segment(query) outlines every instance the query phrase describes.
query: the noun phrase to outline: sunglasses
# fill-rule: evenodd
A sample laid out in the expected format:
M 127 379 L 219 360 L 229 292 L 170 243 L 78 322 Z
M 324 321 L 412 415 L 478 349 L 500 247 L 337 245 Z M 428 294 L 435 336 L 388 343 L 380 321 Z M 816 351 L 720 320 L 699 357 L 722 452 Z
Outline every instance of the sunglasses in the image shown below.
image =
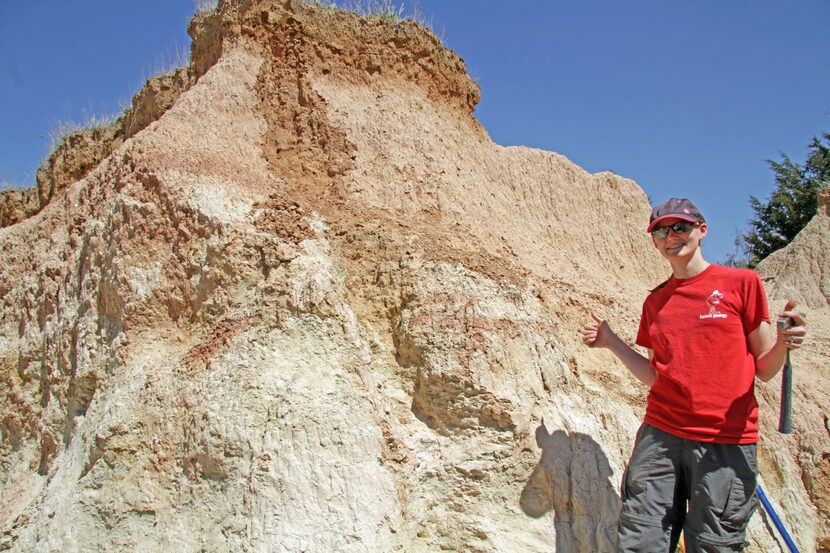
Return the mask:
M 650 233 L 656 238 L 664 238 L 668 236 L 670 230 L 674 231 L 675 234 L 682 234 L 690 231 L 692 228 L 700 226 L 700 223 L 694 223 L 685 221 L 681 221 L 671 225 L 656 228 Z

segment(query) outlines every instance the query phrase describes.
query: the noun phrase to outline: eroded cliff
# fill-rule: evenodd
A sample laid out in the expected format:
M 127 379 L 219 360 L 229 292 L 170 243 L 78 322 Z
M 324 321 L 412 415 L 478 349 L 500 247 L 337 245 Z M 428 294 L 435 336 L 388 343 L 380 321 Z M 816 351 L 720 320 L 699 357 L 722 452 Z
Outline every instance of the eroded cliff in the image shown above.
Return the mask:
M 634 182 L 609 173 L 589 174 L 557 153 L 494 144 L 472 115 L 479 93 L 460 58 L 420 25 L 277 1 L 226 2 L 190 22 L 194 61 L 174 82 L 149 84 L 95 162 L 76 175 L 48 163 L 40 200 L 5 197 L 19 211 L 0 231 L 2 245 L 0 371 L 6 385 L 0 400 L 1 547 L 17 551 L 302 551 L 612 551 L 619 501 L 617 485 L 644 407 L 644 389 L 606 353 L 582 348 L 577 333 L 592 309 L 633 334 L 643 297 L 667 272 L 642 229 L 649 211 L 646 195 Z M 813 340 L 797 358 L 796 434 L 789 438 L 774 434 L 778 386 L 759 385 L 763 422 L 762 475 L 804 550 L 828 537 L 827 338 L 827 214 L 822 212 L 788 249 L 760 268 L 774 301 L 796 294 L 810 314 Z M 757 515 L 749 535 L 756 552 L 782 549 L 765 516 Z

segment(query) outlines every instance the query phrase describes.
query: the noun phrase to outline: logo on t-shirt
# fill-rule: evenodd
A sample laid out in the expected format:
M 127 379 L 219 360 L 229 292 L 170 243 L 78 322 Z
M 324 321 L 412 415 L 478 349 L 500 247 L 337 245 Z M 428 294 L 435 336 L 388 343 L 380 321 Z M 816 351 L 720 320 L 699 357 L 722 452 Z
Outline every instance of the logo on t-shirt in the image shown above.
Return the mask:
M 714 290 L 706 300 L 706 302 L 709 308 L 709 312 L 698 316 L 701 319 L 727 318 L 727 314 L 718 311 L 717 308 L 723 299 L 723 294 L 717 290 Z

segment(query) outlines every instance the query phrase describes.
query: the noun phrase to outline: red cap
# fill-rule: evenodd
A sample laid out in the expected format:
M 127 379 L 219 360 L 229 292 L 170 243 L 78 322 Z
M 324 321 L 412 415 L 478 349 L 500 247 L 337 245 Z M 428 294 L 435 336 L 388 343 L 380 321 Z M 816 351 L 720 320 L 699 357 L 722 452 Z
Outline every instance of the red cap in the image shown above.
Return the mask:
M 647 232 L 651 232 L 660 221 L 671 218 L 676 218 L 695 223 L 705 223 L 705 219 L 700 211 L 689 199 L 683 198 L 671 198 L 653 209 L 650 218 Z

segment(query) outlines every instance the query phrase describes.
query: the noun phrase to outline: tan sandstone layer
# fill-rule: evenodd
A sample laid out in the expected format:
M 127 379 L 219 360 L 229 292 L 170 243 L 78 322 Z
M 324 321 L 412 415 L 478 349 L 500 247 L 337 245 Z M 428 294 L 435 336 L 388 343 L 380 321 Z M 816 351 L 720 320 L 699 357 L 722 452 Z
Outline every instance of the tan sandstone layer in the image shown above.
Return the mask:
M 151 81 L 110 134 L 91 141 L 92 162 L 62 166 L 53 155 L 39 175 L 38 197 L 3 195 L 0 367 L 6 390 L 0 397 L 0 548 L 15 551 L 536 551 L 589 552 L 613 550 L 619 482 L 644 405 L 644 390 L 608 353 L 582 348 L 577 333 L 594 309 L 624 335 L 633 336 L 643 296 L 668 273 L 642 229 L 650 206 L 636 183 L 609 173 L 589 174 L 558 154 L 525 148 L 497 146 L 471 115 L 479 95 L 460 58 L 418 24 L 269 1 L 226 2 L 190 22 L 193 64 L 167 81 Z M 776 310 L 791 295 L 809 312 L 812 340 L 796 358 L 796 432 L 790 437 L 776 434 L 778 381 L 758 385 L 764 427 L 760 453 L 762 478 L 803 551 L 828 548 L 828 323 L 828 213 L 824 210 L 792 244 L 759 267 Z M 748 533 L 752 551 L 785 551 L 766 515 L 758 514 Z M 80 150 L 67 144 L 60 159 L 78 159 Z

